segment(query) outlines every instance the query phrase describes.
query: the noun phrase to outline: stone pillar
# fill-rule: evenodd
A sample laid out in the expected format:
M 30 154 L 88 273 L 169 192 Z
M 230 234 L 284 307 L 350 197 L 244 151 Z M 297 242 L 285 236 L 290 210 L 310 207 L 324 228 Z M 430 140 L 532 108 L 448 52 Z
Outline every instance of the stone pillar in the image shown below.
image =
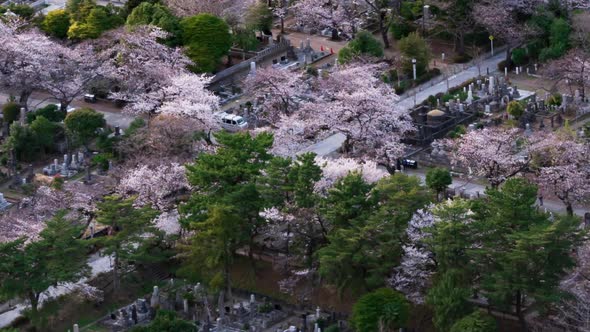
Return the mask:
M 74 324 L 73 327 L 73 332 L 79 332 L 79 326 L 78 324 Z
M 158 306 L 159 308 L 159 290 L 158 286 L 154 286 L 150 301 L 150 306 L 154 309 L 156 309 Z
M 494 80 L 494 76 L 490 76 L 489 79 L 489 84 L 488 91 L 490 95 L 493 95 L 495 90 Z
M 251 75 L 255 75 L 256 73 L 256 62 L 252 61 L 250 63 L 250 73 Z
M 26 111 L 24 107 L 20 108 L 20 119 L 19 121 L 22 126 L 23 124 L 24 126 L 26 117 L 25 114 L 26 116 Z

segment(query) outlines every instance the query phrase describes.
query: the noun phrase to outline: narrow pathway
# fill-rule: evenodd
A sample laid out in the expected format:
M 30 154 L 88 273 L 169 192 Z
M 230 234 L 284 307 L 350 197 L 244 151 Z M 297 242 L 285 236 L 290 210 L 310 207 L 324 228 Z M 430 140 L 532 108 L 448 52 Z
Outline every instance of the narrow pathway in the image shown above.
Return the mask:
M 473 65 L 458 73 L 449 77 L 448 82 L 449 89 L 459 85 L 471 79 L 479 76 L 480 70 L 483 75 L 485 75 L 489 69 L 490 73 L 497 71 L 498 64 L 505 59 L 505 52 L 498 52 L 500 53 L 482 61 L 478 69 L 478 65 Z M 420 91 L 401 98 L 397 105 L 404 109 L 410 109 L 416 105 L 421 103 L 431 95 L 435 95 L 442 92 L 443 93 L 447 91 L 447 80 L 443 80 L 440 82 L 431 86 L 430 87 L 431 82 L 427 82 L 423 84 L 418 88 Z

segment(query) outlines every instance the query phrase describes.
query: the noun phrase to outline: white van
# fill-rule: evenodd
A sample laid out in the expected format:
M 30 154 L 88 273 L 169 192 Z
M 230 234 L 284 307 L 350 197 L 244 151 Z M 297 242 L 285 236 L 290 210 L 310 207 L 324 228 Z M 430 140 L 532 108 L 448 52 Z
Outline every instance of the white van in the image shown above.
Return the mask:
M 219 112 L 218 115 L 220 119 L 221 125 L 224 129 L 231 132 L 235 132 L 244 130 L 248 128 L 248 122 L 241 116 L 230 114 L 223 112 Z
M 67 113 L 70 113 L 76 110 L 77 109 L 71 106 L 67 106 Z M 54 104 L 58 109 L 59 111 L 61 108 L 61 103 L 56 103 L 58 104 Z

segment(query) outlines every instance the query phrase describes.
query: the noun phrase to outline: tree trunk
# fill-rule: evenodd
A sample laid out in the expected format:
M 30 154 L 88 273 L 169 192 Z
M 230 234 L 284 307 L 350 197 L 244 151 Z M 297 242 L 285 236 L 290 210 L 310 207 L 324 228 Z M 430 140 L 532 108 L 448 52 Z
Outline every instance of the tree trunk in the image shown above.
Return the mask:
M 464 55 L 465 53 L 465 42 L 464 33 L 460 32 L 457 35 L 457 43 L 456 48 L 458 55 Z
M 522 310 L 522 304 L 523 306 L 522 299 L 522 295 L 520 290 L 519 289 L 516 293 L 516 314 L 518 318 L 519 322 L 521 326 L 521 331 L 525 332 L 527 331 L 527 327 Z
M 90 151 L 88 147 L 86 146 L 84 146 L 84 153 L 85 157 L 83 158 L 85 159 L 84 161 L 86 165 L 86 173 L 85 180 L 88 184 L 91 180 L 91 168 Z
M 339 39 L 338 32 L 337 28 L 332 28 L 332 33 L 331 40 L 337 40 Z
M 225 264 L 224 265 L 224 276 L 226 287 L 228 300 L 230 300 L 231 302 L 232 297 L 231 280 L 229 268 L 229 264 L 227 263 Z
M 41 294 L 37 294 L 33 292 L 30 292 L 29 295 L 29 299 L 31 306 L 31 317 L 34 324 L 36 320 L 38 315 L 38 309 L 39 295 Z
M 119 258 L 117 253 L 115 253 L 114 258 L 113 277 L 113 286 L 115 291 L 118 291 L 120 287 L 119 272 Z
M 60 102 L 60 110 L 63 114 L 67 116 L 67 109 L 69 104 L 67 102 L 61 101 Z
M 390 46 L 388 35 L 387 27 L 385 25 L 385 14 L 381 12 L 379 22 L 379 27 L 382 37 L 384 45 L 384 48 L 388 49 Z
M 19 99 L 19 104 L 20 104 L 22 108 L 23 106 L 28 113 L 28 100 L 32 93 L 32 91 L 28 90 L 22 90 Z
M 512 49 L 510 45 L 509 44 L 506 50 L 506 53 L 505 66 L 509 68 L 509 71 L 512 63 L 511 57 Z
M 571 203 L 566 203 L 566 211 L 568 216 L 572 217 L 574 214 L 573 207 Z
M 281 34 L 282 34 L 286 33 L 284 31 L 284 18 L 282 15 L 280 18 L 280 23 L 281 29 L 280 27 Z

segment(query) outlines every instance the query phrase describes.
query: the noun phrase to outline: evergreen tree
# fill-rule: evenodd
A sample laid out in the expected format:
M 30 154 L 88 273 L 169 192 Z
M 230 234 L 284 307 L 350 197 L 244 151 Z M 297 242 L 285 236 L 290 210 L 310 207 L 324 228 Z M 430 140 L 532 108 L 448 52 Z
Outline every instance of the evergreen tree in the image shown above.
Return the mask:
M 434 286 L 428 291 L 427 302 L 433 308 L 434 314 L 433 322 L 437 330 L 441 332 L 448 332 L 455 322 L 460 319 L 471 311 L 471 306 L 467 300 L 471 293 L 468 280 L 463 276 L 463 272 L 458 270 L 448 270 L 442 274 L 438 280 L 436 280 Z
M 319 272 L 330 283 L 336 286 L 341 291 L 346 288 L 358 291 L 371 290 L 383 286 L 393 267 L 399 264 L 407 226 L 415 210 L 423 207 L 429 200 L 427 190 L 421 186 L 418 178 L 404 175 L 397 175 L 382 179 L 374 188 L 363 181 L 359 173 L 352 173 L 338 182 L 330 192 L 325 203 L 325 216 L 333 224 L 328 236 L 329 243 L 318 251 L 320 265 Z
M 227 23 L 220 18 L 212 15 L 205 13 L 183 19 L 180 24 L 182 29 L 183 43 L 187 48 L 186 54 L 195 62 L 195 70 L 201 72 L 214 72 L 223 56 L 227 55 L 232 45 L 232 38 Z
M 361 297 L 354 305 L 351 320 L 351 324 L 355 331 L 364 332 L 391 331 L 405 326 L 409 316 L 410 305 L 403 295 L 389 288 L 382 288 L 376 290 Z
M 86 246 L 79 238 L 83 228 L 72 226 L 71 222 L 65 219 L 63 213 L 58 215 L 53 219 L 47 222 L 46 227 L 40 234 L 38 240 L 29 243 L 25 237 L 11 242 L 0 243 L 0 295 L 5 298 L 11 298 L 16 296 L 28 299 L 31 305 L 31 315 L 35 324 L 38 317 L 38 308 L 40 297 L 50 286 L 56 286 L 61 283 L 75 282 L 89 274 L 90 269 L 86 261 Z
M 425 181 L 427 186 L 436 193 L 437 200 L 440 201 L 441 193 L 444 193 L 448 186 L 452 184 L 452 177 L 448 169 L 442 168 L 434 168 L 427 171 L 426 177 Z
M 157 216 L 157 212 L 149 207 L 145 207 L 137 209 L 133 207 L 134 198 L 123 199 L 117 196 L 106 196 L 103 202 L 98 203 L 97 222 L 110 227 L 108 236 L 97 239 L 97 242 L 103 246 L 105 254 L 114 256 L 113 273 L 115 291 L 120 288 L 120 269 L 125 263 L 134 262 L 154 262 L 162 260 L 164 258 L 161 253 L 153 250 L 162 238 L 162 232 L 156 229 L 153 222 Z
M 216 154 L 203 154 L 198 157 L 193 165 L 187 165 L 187 174 L 189 182 L 197 189 L 186 204 L 180 207 L 184 217 L 182 222 L 186 228 L 198 231 L 187 250 L 190 256 L 203 257 L 215 272 L 215 285 L 230 285 L 227 269 L 236 249 L 248 245 L 252 250 L 254 238 L 262 221 L 260 214 L 266 203 L 256 182 L 273 157 L 267 152 L 273 142 L 272 134 L 262 133 L 252 138 L 249 133 L 234 133 L 220 132 L 215 134 L 216 141 L 221 145 Z M 188 259 L 183 270 L 188 277 L 195 277 L 191 268 L 192 261 Z M 202 234 L 210 234 L 211 240 L 201 240 Z M 223 268 L 222 274 L 214 269 Z M 217 248 L 217 251 L 209 248 Z
M 492 305 L 507 309 L 514 305 L 522 327 L 526 329 L 523 307 L 533 304 L 541 307 L 559 298 L 559 281 L 574 264 L 570 254 L 580 240 L 579 221 L 572 218 L 561 217 L 551 223 L 547 214 L 540 213 L 534 205 L 537 195 L 537 187 L 523 178 L 509 179 L 500 190 L 491 190 L 487 192 L 489 198 L 486 205 L 481 206 L 478 215 L 484 217 L 472 225 L 479 236 L 480 247 L 471 249 L 472 263 L 479 273 L 479 284 Z

